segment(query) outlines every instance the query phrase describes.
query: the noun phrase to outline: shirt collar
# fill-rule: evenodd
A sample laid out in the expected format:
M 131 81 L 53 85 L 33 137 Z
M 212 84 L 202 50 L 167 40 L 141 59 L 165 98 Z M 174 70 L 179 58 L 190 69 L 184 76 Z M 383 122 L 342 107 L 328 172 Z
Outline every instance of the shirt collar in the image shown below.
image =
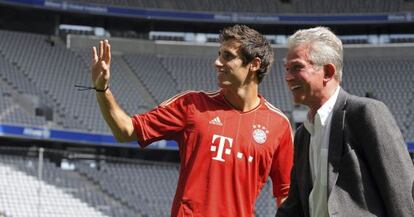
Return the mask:
M 329 116 L 332 112 L 334 106 L 336 102 L 337 98 L 339 94 L 340 86 L 338 86 L 334 93 L 317 111 L 317 113 L 314 118 L 314 121 L 316 121 L 320 122 L 321 126 L 325 126 Z M 308 119 L 304 122 L 304 126 L 310 134 L 313 134 L 314 132 L 314 124 Z

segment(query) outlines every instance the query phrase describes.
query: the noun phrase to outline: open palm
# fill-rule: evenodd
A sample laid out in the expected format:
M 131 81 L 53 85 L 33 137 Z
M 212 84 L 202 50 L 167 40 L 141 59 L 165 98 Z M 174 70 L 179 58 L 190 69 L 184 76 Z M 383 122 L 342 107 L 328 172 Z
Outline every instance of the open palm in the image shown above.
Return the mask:
M 91 67 L 91 73 L 93 85 L 96 89 L 100 89 L 102 90 L 108 87 L 109 83 L 110 75 L 110 68 L 111 56 L 110 45 L 107 39 L 103 41 L 100 41 L 99 48 L 99 54 L 98 52 L 96 48 L 97 47 L 93 47 L 93 57 Z

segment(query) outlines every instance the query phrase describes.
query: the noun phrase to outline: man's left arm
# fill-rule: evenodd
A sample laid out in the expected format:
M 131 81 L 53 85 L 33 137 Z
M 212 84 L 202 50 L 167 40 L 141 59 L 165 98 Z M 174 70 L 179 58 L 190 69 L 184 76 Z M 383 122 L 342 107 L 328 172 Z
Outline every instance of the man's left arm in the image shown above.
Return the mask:
M 368 164 L 372 175 L 377 184 L 381 196 L 384 202 L 385 208 L 389 216 L 412 217 L 414 210 L 413 188 L 414 178 L 414 167 L 408 152 L 406 144 L 396 122 L 388 108 L 382 102 L 370 100 L 364 107 L 361 119 L 357 122 L 360 126 L 357 139 L 361 142 L 360 147 L 363 152 Z
M 276 203 L 278 208 L 287 197 L 289 191 L 290 185 L 290 176 L 293 163 L 293 136 L 292 131 L 289 125 L 285 131 L 280 141 L 280 143 L 273 157 L 272 166 L 270 173 L 270 176 L 272 180 L 273 186 L 273 194 L 276 198 Z

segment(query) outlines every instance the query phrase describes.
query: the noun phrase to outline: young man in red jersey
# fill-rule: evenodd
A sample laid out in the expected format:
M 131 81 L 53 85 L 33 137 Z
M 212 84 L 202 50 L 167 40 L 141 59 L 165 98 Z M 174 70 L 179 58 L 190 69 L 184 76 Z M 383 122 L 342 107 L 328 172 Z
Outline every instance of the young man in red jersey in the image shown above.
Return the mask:
M 270 174 L 273 184 L 273 192 L 279 205 L 287 195 L 289 188 L 290 171 L 292 166 L 293 151 L 291 125 L 285 115 L 260 96 L 258 92 L 259 84 L 268 72 L 273 59 L 273 52 L 269 44 L 261 34 L 247 26 L 237 25 L 223 29 L 220 35 L 220 46 L 217 58 L 214 63 L 216 68 L 218 85 L 220 89 L 214 92 L 192 91 L 185 92 L 173 97 L 147 113 L 135 115 L 131 118 L 119 107 L 109 88 L 111 52 L 108 41 L 101 41 L 99 52 L 93 47 L 92 80 L 97 91 L 96 95 L 102 114 L 118 141 L 138 141 L 142 148 L 154 141 L 164 139 L 178 141 L 181 161 L 179 180 L 170 216 L 229 217 L 242 217 L 253 216 L 255 201 Z

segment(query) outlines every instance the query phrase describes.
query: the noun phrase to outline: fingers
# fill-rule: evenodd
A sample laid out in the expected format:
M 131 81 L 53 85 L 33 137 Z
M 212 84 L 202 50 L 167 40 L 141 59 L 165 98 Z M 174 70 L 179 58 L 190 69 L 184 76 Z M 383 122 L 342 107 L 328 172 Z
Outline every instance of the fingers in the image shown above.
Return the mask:
M 111 60 L 111 50 L 110 45 L 108 41 L 109 40 L 105 40 L 104 42 L 105 46 L 105 52 L 104 59 L 106 64 L 109 65 Z
M 96 46 L 92 48 L 92 59 L 91 72 L 93 86 L 100 89 L 106 89 L 104 88 L 108 85 L 110 74 L 110 69 L 111 53 L 110 46 L 108 40 L 104 40 L 99 42 L 99 51 Z
M 105 41 L 100 41 L 99 44 L 99 50 L 97 53 L 96 47 L 93 47 L 93 59 L 94 63 L 100 62 L 103 61 L 108 65 L 110 63 L 111 59 L 111 54 L 110 45 L 107 39 L 103 40 Z
M 104 43 L 105 42 L 101 41 L 99 43 L 99 60 L 102 60 L 104 51 Z
M 95 64 L 98 62 L 98 57 L 96 48 L 95 45 L 92 49 L 92 55 L 93 59 L 92 57 L 92 63 Z
M 106 70 L 106 68 L 109 68 L 111 59 L 111 50 L 109 42 L 105 38 L 105 40 L 99 42 L 99 50 L 95 47 L 92 48 L 92 57 L 93 55 L 92 62 L 92 68 L 98 67 L 98 68 Z

